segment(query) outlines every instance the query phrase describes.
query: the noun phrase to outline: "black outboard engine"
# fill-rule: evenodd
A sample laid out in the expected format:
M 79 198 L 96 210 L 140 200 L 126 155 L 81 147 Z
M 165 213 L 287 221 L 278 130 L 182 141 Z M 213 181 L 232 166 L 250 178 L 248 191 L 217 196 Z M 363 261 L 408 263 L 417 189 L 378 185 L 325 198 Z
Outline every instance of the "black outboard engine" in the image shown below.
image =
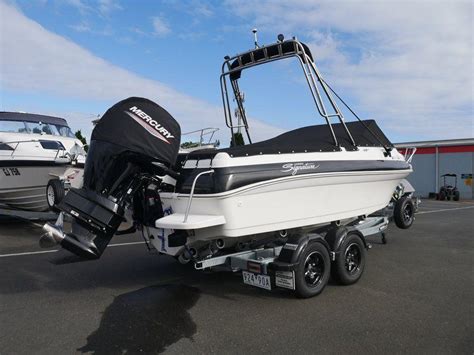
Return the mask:
M 145 98 L 131 97 L 116 104 L 105 113 L 93 130 L 85 167 L 83 189 L 71 189 L 57 207 L 61 211 L 73 218 L 71 233 L 64 233 L 60 222 L 55 225 L 47 224 L 43 227 L 46 233 L 43 237 L 43 245 L 45 238 L 60 244 L 64 248 L 79 256 L 91 259 L 99 258 L 120 225 L 124 220 L 126 206 L 133 206 L 135 219 L 146 225 L 161 217 L 163 213 L 157 187 L 160 183 L 159 176 L 176 175 L 173 170 L 180 145 L 180 126 L 168 112 L 155 103 Z

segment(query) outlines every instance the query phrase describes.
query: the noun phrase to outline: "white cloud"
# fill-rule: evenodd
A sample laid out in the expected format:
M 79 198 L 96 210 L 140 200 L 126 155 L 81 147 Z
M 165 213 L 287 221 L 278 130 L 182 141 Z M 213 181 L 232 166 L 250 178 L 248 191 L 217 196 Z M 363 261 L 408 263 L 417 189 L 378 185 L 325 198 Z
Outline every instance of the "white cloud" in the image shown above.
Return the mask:
M 81 0 L 65 0 L 64 3 L 71 6 L 75 7 L 81 14 L 84 14 L 88 12 L 92 11 L 92 8 Z
M 163 16 L 156 16 L 152 18 L 153 30 L 153 34 L 159 37 L 162 37 L 167 35 L 172 32 L 169 26 L 166 21 L 161 17 Z
M 214 14 L 214 12 L 209 4 L 205 2 L 197 0 L 194 0 L 188 5 L 189 13 L 205 17 L 212 17 Z
M 98 0 L 98 9 L 101 14 L 106 15 L 110 14 L 113 11 L 120 10 L 124 9 L 122 7 L 117 1 L 113 0 Z
M 161 2 L 165 5 L 167 5 L 173 9 L 193 16 L 194 17 L 193 21 L 195 21 L 197 17 L 204 17 L 208 18 L 214 16 L 214 11 L 213 6 L 210 1 L 194 0 L 164 0 Z
M 92 32 L 92 28 L 91 27 L 88 23 L 84 22 L 80 22 L 80 23 L 73 25 L 68 26 L 77 32 L 82 32 L 80 33 L 87 32 Z
M 89 24 L 90 23 L 84 20 L 76 24 L 70 25 L 68 26 L 77 32 L 82 33 L 87 33 L 99 35 L 104 36 L 110 36 L 114 33 L 112 29 L 109 25 L 100 30 L 94 28 Z
M 218 107 L 184 94 L 159 82 L 142 77 L 112 64 L 96 56 L 69 40 L 47 30 L 22 14 L 16 9 L 0 1 L 0 12 L 2 16 L 0 23 L 0 75 L 2 94 L 4 90 L 55 98 L 59 106 L 62 101 L 81 103 L 86 102 L 95 107 L 99 105 L 105 110 L 114 103 L 129 96 L 143 96 L 155 101 L 167 109 L 180 123 L 184 132 L 211 126 L 222 128 L 219 137 L 224 144 L 228 141 L 228 130 L 225 126 L 222 108 Z M 49 103 L 40 107 L 43 113 L 57 114 L 72 118 L 71 126 L 83 129 L 88 135 L 91 129 L 90 120 L 91 109 L 85 105 L 83 112 L 75 112 L 71 117 L 69 112 L 62 112 Z M 256 139 L 273 136 L 281 132 L 280 129 L 255 121 L 254 126 Z M 25 103 L 25 106 L 31 107 L 31 103 Z
M 123 9 L 119 2 L 115 0 L 97 0 L 96 3 L 88 2 L 81 0 L 55 0 L 57 4 L 62 5 L 67 5 L 71 6 L 75 8 L 79 11 L 81 15 L 85 15 L 93 13 L 99 14 L 103 16 L 108 16 L 111 12 L 121 10 Z
M 357 106 L 374 117 L 385 127 L 411 139 L 448 138 L 474 136 L 473 109 L 473 16 L 473 6 L 471 1 L 329 1 L 294 0 L 290 2 L 281 0 L 250 2 L 242 0 L 227 1 L 227 6 L 251 26 L 255 24 L 262 32 L 276 34 L 282 31 L 304 37 L 308 43 L 327 80 L 338 90 L 357 99 Z

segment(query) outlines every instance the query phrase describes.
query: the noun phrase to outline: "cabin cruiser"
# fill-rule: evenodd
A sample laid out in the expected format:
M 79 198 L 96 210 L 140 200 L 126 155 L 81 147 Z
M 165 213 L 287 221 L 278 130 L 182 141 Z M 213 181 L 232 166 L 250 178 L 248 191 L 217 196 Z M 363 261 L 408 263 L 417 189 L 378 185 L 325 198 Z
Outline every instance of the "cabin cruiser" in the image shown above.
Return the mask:
M 180 154 L 180 126 L 166 110 L 150 100 L 134 97 L 119 102 L 107 111 L 93 130 L 84 176 L 84 188 L 71 189 L 59 206 L 62 213 L 55 224 L 45 224 L 42 246 L 50 246 L 57 242 L 64 248 L 82 257 L 92 259 L 100 257 L 110 240 L 117 231 L 128 208 L 133 210 L 134 225 L 129 231 L 141 230 L 146 241 L 161 253 L 174 256 L 185 262 L 191 259 L 198 264 L 224 249 L 241 250 L 247 247 L 283 240 L 289 235 L 350 219 L 363 218 L 388 205 L 397 186 L 412 170 L 411 166 L 393 146 L 373 120 L 346 122 L 331 89 L 322 77 L 307 46 L 295 38 L 287 40 L 279 36 L 278 42 L 225 58 L 220 79 L 226 125 L 231 129 L 232 147 L 220 149 L 202 149 Z M 267 63 L 294 57 L 301 67 L 317 110 L 325 124 L 304 127 L 284 133 L 269 140 L 253 143 L 239 88 L 239 81 L 245 70 Z M 241 116 L 238 122 L 232 119 L 231 91 Z M 73 218 L 72 230 L 64 230 L 63 215 Z M 236 136 L 241 131 L 247 143 L 239 146 Z
M 19 112 L 0 112 L 0 204 L 7 208 L 32 211 L 44 211 L 54 207 L 64 193 L 64 186 L 81 187 L 85 154 L 82 143 L 74 136 L 66 121 L 62 118 Z

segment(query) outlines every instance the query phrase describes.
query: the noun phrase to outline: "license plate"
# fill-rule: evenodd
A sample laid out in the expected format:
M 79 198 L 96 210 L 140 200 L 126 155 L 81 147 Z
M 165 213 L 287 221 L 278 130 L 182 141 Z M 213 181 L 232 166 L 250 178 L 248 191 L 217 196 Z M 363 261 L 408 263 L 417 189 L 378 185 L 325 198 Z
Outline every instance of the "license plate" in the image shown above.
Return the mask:
M 262 288 L 269 290 L 271 290 L 271 286 L 270 277 L 266 275 L 256 274 L 250 272 L 244 271 L 242 271 L 243 278 L 243 282 L 246 284 Z

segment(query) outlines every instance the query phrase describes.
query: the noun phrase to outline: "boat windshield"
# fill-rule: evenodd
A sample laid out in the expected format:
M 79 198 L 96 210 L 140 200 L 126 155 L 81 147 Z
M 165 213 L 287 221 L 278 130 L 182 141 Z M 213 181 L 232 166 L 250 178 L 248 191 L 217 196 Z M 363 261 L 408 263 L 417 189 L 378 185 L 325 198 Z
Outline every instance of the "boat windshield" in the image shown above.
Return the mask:
M 23 121 L 0 121 L 0 132 L 25 133 L 29 133 Z
M 0 132 L 24 133 L 49 135 L 60 136 L 64 137 L 75 138 L 75 137 L 71 130 L 68 126 L 63 125 L 51 124 L 39 122 L 28 122 L 24 121 L 0 120 Z
M 59 135 L 66 137 L 75 138 L 75 136 L 72 131 L 68 126 L 55 125 L 55 126 L 59 133 Z

